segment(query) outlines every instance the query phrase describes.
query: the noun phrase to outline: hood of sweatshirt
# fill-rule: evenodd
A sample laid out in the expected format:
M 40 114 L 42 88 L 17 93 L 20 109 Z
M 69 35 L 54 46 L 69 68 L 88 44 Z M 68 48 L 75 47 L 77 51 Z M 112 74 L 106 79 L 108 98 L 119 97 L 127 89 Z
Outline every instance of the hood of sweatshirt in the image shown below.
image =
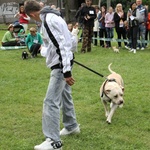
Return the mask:
M 40 12 L 40 14 L 44 15 L 45 14 L 50 13 L 57 14 L 55 15 L 60 16 L 60 12 L 56 9 L 54 9 L 49 6 L 46 6 L 42 8 Z

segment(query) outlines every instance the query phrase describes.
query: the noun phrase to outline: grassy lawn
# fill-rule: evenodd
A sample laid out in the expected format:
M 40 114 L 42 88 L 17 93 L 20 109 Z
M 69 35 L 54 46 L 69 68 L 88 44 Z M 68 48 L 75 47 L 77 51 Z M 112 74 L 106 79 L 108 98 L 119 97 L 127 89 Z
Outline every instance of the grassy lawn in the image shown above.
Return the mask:
M 110 73 L 107 68 L 108 64 L 112 63 L 112 69 L 122 75 L 125 83 L 125 103 L 124 107 L 117 110 L 110 125 L 105 122 L 104 109 L 99 97 L 99 89 L 104 79 L 74 63 L 73 74 L 76 81 L 75 85 L 72 86 L 73 97 L 76 110 L 77 119 L 81 128 L 81 134 L 64 137 L 62 137 L 64 145 L 63 150 L 150 150 L 150 90 L 149 92 L 150 86 L 149 80 L 150 72 L 149 68 L 150 64 L 150 49 L 148 48 L 143 51 L 139 50 L 136 54 L 129 53 L 126 49 L 122 48 L 119 53 L 114 53 L 112 49 L 101 48 L 98 46 L 92 48 L 92 52 L 83 54 L 80 53 L 81 44 L 79 42 L 79 52 L 75 54 L 75 59 L 80 62 L 98 72 L 106 76 Z M 0 128 L 0 150 L 32 150 L 35 144 L 40 144 L 44 139 L 41 128 L 42 108 L 43 101 L 49 81 L 49 75 L 50 71 L 45 64 L 45 58 L 39 56 L 35 59 L 22 60 L 21 56 L 23 49 L 21 50 L 0 50 Z M 5 31 L 0 31 L 0 42 L 4 32 Z M 62 122 L 60 127 L 63 128 Z M 113 43 L 114 46 L 117 43 Z

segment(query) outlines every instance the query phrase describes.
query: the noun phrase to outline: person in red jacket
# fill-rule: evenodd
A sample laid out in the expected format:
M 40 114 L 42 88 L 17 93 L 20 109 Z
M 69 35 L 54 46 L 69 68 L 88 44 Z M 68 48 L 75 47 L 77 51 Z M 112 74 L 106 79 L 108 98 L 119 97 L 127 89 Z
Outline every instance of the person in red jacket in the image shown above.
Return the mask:
M 150 13 L 149 11 L 148 13 L 146 25 L 146 29 L 145 40 L 149 41 L 150 39 Z M 148 5 L 144 6 L 146 7 L 147 11 L 149 10 L 148 7 Z M 146 47 L 148 44 L 149 43 L 146 43 Z
M 21 5 L 19 9 L 19 12 L 18 13 L 14 15 L 14 17 L 19 19 L 19 23 L 24 27 L 25 33 L 26 33 L 28 29 L 28 25 L 30 18 L 24 11 L 24 5 Z
M 150 11 L 148 14 L 147 26 L 149 37 L 149 41 L 150 39 Z

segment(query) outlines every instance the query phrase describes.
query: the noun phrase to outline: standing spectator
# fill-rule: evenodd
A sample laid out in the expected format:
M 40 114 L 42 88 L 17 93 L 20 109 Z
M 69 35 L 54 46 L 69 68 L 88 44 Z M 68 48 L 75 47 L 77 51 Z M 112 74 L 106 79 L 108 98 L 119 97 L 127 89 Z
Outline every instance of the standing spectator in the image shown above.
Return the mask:
M 39 32 L 40 34 L 41 26 L 42 22 L 38 22 L 36 21 L 37 32 Z M 43 2 L 39 2 L 39 3 L 43 9 L 44 6 L 44 3 Z
M 71 94 L 71 87 L 75 81 L 71 73 L 73 62 L 73 54 L 71 50 L 72 46 L 71 38 L 71 34 L 64 19 L 60 15 L 59 11 L 53 10 L 49 7 L 45 7 L 41 10 L 39 3 L 35 0 L 28 0 L 25 4 L 25 10 L 30 17 L 37 21 L 42 21 L 42 31 L 43 35 L 46 40 L 44 41 L 43 46 L 41 50 L 41 54 L 46 57 L 46 63 L 48 68 L 51 68 L 51 73 L 50 80 L 47 91 L 46 96 L 43 103 L 43 108 L 42 125 L 43 133 L 46 139 L 43 143 L 34 147 L 35 150 L 62 150 L 62 143 L 60 137 L 63 136 L 75 133 L 79 133 L 80 129 L 78 124 L 76 120 L 75 109 L 74 111 L 74 106 Z M 63 123 L 65 127 L 60 131 L 60 109 L 62 108 L 63 119 Z M 51 35 L 53 35 L 53 41 Z M 53 42 L 55 38 L 55 43 Z M 57 46 L 55 46 L 57 42 Z
M 147 10 L 142 4 L 142 0 L 136 0 L 137 8 L 138 9 L 140 13 L 139 20 L 139 26 L 138 39 L 141 40 L 141 46 L 139 42 L 138 45 L 137 49 L 140 49 L 140 47 L 142 51 L 143 50 L 145 49 L 145 38 L 146 30 L 147 16 L 148 15 Z
M 149 36 L 149 31 L 148 26 L 150 26 L 149 23 L 148 19 L 149 21 L 149 17 L 148 15 L 147 17 L 146 28 L 145 39 L 146 43 L 145 41 L 145 47 L 149 46 L 148 45 L 147 41 L 148 43 L 148 38 L 150 40 L 148 36 Z M 146 10 L 147 9 L 148 14 L 149 16 L 149 9 L 148 5 L 145 5 Z
M 128 21 L 129 18 L 126 19 L 128 20 L 124 22 L 126 33 L 126 38 L 128 41 L 127 45 L 125 47 L 126 49 L 131 50 L 132 48 L 131 37 L 129 25 L 129 21 L 128 23 L 129 19 Z M 131 10 L 131 7 L 128 11 L 129 11 L 128 14 Z
M 116 12 L 114 14 L 115 30 L 116 29 L 118 40 L 121 40 L 121 37 L 123 37 L 123 40 L 127 39 L 126 38 L 126 30 L 124 24 L 127 19 L 127 15 L 126 14 L 123 10 L 122 8 L 122 4 L 120 3 L 119 2 L 116 6 Z M 121 48 L 121 41 L 118 41 L 118 47 Z M 125 43 L 125 47 L 127 44 L 128 43 L 124 41 L 124 45 Z
M 30 32 L 27 36 L 26 40 L 26 44 L 29 50 L 29 52 L 30 52 L 32 57 L 36 57 L 37 56 L 37 52 L 38 54 L 41 48 L 41 44 L 42 46 L 43 41 L 41 37 L 41 36 L 34 27 L 31 27 L 30 30 Z
M 150 12 L 148 12 L 147 23 L 147 40 L 150 41 Z
M 87 48 L 87 52 L 92 52 L 91 51 L 91 45 L 93 34 L 94 20 L 96 17 L 96 13 L 95 8 L 91 6 L 92 4 L 92 0 L 85 0 L 86 6 L 81 9 L 81 18 L 83 21 L 83 41 L 81 51 L 83 53 L 85 53 Z
M 105 27 L 105 22 L 106 8 L 105 6 L 102 6 L 100 10 L 101 11 L 99 15 L 98 14 L 99 28 L 99 37 L 102 38 L 106 38 L 107 36 L 106 30 Z M 105 47 L 105 43 L 104 40 L 100 40 L 100 45 L 101 47 Z M 107 45 L 106 46 L 107 48 Z
M 105 21 L 105 26 L 107 34 L 107 38 L 110 40 L 114 37 L 114 29 L 115 25 L 114 20 L 114 14 L 112 6 L 111 8 L 110 6 L 107 14 L 106 12 Z M 111 47 L 111 42 L 112 41 L 107 41 L 107 46 L 110 47 Z
M 132 47 L 133 48 L 129 51 L 135 53 L 136 53 L 137 39 L 137 35 L 139 27 L 139 11 L 136 7 L 136 3 L 134 2 L 133 2 L 130 4 L 130 8 L 128 12 L 128 16 L 129 20 L 128 18 L 129 24 L 130 32 Z
M 53 4 L 49 6 L 51 7 L 51 8 L 55 10 L 58 10 L 60 13 L 60 15 L 63 19 L 63 15 L 61 11 L 60 7 L 55 7 L 57 6 Z
M 63 19 L 64 17 L 60 7 L 55 8 L 60 12 L 60 15 Z
M 2 46 L 20 46 L 20 43 L 18 38 L 15 38 L 14 34 L 13 33 L 13 28 L 14 30 L 13 24 L 11 24 L 8 26 L 8 30 L 4 35 L 2 39 Z
M 24 5 L 20 5 L 19 12 L 14 15 L 14 17 L 19 19 L 19 23 L 24 27 L 25 33 L 27 33 L 28 27 L 29 22 L 30 18 L 24 11 Z
M 81 9 L 85 6 L 87 5 L 85 3 L 81 3 L 81 7 L 79 7 L 78 11 L 77 11 L 75 16 L 76 22 L 78 22 L 81 29 L 82 31 L 83 25 L 83 20 L 81 16 Z M 81 42 L 82 41 L 83 33 L 81 30 L 81 36 L 80 34 L 79 42 Z
M 75 15 L 76 22 L 78 22 L 81 27 L 83 22 L 83 21 L 81 17 L 81 9 L 85 6 L 87 5 L 85 3 L 81 3 L 81 7 L 79 7 L 79 8 Z
M 93 38 L 93 43 L 96 47 L 98 42 L 97 41 L 99 40 L 97 40 L 99 29 L 98 14 L 99 16 L 99 6 L 95 6 L 95 9 L 97 16 L 94 20 L 93 34 L 94 40 Z

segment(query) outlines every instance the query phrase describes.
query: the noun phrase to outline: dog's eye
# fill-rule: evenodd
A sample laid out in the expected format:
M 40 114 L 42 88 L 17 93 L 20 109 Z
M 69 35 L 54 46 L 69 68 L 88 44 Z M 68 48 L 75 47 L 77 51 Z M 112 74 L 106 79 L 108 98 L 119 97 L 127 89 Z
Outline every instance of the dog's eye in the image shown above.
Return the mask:
M 115 95 L 114 98 L 117 98 L 118 96 L 119 95 Z

